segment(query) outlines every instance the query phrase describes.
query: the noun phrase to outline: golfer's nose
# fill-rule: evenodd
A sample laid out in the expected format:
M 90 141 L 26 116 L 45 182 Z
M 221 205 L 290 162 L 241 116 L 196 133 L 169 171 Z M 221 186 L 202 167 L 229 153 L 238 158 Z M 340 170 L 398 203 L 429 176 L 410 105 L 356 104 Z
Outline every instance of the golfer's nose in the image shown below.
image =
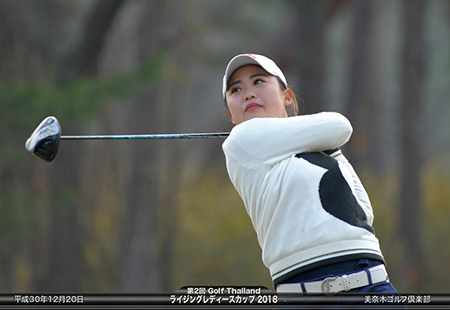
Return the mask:
M 255 99 L 256 97 L 256 95 L 252 92 L 250 92 L 246 94 L 245 97 L 245 101 L 247 101 L 251 99 Z

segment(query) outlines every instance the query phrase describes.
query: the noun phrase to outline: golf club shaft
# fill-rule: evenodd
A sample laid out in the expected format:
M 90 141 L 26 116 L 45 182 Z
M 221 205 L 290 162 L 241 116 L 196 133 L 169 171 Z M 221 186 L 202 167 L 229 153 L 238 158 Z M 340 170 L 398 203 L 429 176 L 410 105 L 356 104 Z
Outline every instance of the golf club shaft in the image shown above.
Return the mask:
M 201 133 L 179 134 L 154 134 L 132 135 L 99 135 L 77 136 L 61 136 L 60 139 L 63 140 L 117 140 L 140 139 L 223 139 L 229 136 L 229 132 L 220 132 L 218 133 Z

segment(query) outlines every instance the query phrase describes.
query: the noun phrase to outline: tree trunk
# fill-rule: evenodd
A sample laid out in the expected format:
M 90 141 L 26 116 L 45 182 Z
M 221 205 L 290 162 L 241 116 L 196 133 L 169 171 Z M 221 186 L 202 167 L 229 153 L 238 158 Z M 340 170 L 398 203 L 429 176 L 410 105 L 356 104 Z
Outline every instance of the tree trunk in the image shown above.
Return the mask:
M 62 67 L 58 76 L 57 82 L 63 84 L 74 78 L 79 77 L 91 76 L 97 74 L 98 70 L 98 60 L 106 39 L 106 35 L 117 12 L 124 0 L 109 0 L 107 1 L 97 0 L 90 12 L 84 25 L 80 41 L 62 62 Z
M 298 45 L 291 48 L 292 58 L 292 63 L 296 69 L 299 79 L 298 86 L 293 88 L 301 99 L 299 102 L 299 113 L 304 114 L 316 113 L 326 110 L 324 91 L 325 58 L 324 43 L 325 26 L 327 11 L 327 2 L 323 0 L 314 1 L 304 0 L 294 1 L 297 14 L 297 22 L 295 36 L 290 42 Z
M 50 209 L 49 238 L 50 249 L 45 274 L 37 279 L 36 290 L 59 291 L 68 291 L 77 292 L 82 290 L 83 279 L 80 275 L 84 269 L 84 252 L 83 247 L 85 236 L 83 225 L 79 222 L 81 210 L 83 206 L 79 205 L 79 193 L 81 189 L 80 182 L 79 160 L 82 156 L 80 144 L 68 143 L 58 152 L 58 160 L 53 163 L 52 178 L 55 184 L 51 193 L 52 197 Z M 57 83 L 68 82 L 77 77 L 91 76 L 97 74 L 99 53 L 102 49 L 106 35 L 117 9 L 122 1 L 115 0 L 113 1 L 97 1 L 89 15 L 84 31 L 79 41 L 72 50 L 68 51 L 66 61 L 57 74 Z M 76 130 L 65 124 L 65 130 L 71 131 Z M 58 167 L 58 163 L 71 163 L 71 164 Z
M 80 172 L 78 168 L 77 161 L 79 150 L 75 144 L 69 145 L 69 144 L 59 151 L 58 160 L 53 162 L 50 176 L 53 181 L 48 193 L 51 197 L 49 200 L 50 203 L 48 215 L 48 240 L 40 240 L 37 242 L 48 242 L 47 262 L 42 262 L 45 266 L 45 270 L 41 275 L 37 269 L 35 287 L 32 289 L 36 291 L 69 292 L 78 292 L 82 291 L 82 279 L 84 256 L 83 246 L 84 234 L 83 227 L 79 221 L 79 202 L 77 190 Z M 39 259 L 39 252 L 37 252 L 35 259 Z M 74 164 L 66 165 L 71 162 Z
M 382 18 L 385 14 L 385 3 L 373 0 L 363 1 L 350 1 L 351 19 L 351 35 L 349 77 L 347 95 L 345 103 L 345 113 L 353 125 L 354 131 L 346 151 L 349 159 L 356 168 L 369 167 L 376 175 L 381 176 L 386 169 L 388 133 L 383 125 L 387 118 L 386 98 L 382 95 L 386 93 L 383 82 L 387 73 L 382 71 L 384 55 L 383 50 L 385 38 L 379 35 L 385 23 Z
M 176 192 L 179 182 L 180 163 L 175 141 L 145 141 L 126 144 L 126 148 L 121 149 L 119 162 L 123 163 L 116 173 L 118 179 L 126 178 L 121 193 L 124 197 L 124 204 L 119 225 L 118 284 L 117 289 L 121 292 L 154 292 L 171 290 L 171 260 L 175 225 Z M 121 19 L 114 27 L 114 34 L 109 39 L 108 45 L 103 54 L 101 63 L 102 75 L 122 70 L 131 70 L 155 57 L 162 50 L 168 51 L 160 61 L 168 63 L 171 69 L 182 73 L 187 63 L 178 63 L 189 57 L 187 49 L 172 50 L 174 42 L 179 46 L 190 42 L 191 37 L 185 32 L 185 15 L 180 15 L 189 2 L 165 1 L 128 2 L 123 8 Z M 126 109 L 112 108 L 112 117 L 120 121 L 120 125 L 125 132 L 140 133 L 175 132 L 179 123 L 176 111 L 180 108 L 185 99 L 179 96 L 183 93 L 180 81 L 172 75 L 165 75 L 166 71 L 157 73 L 149 84 L 136 90 L 134 98 Z
M 422 147 L 422 142 L 425 137 L 422 133 L 422 128 L 424 117 L 426 50 L 424 27 L 425 23 L 426 1 L 422 0 L 403 1 L 404 20 L 403 24 L 404 30 L 402 53 L 402 80 L 400 118 L 400 189 L 399 206 L 398 229 L 400 237 L 405 249 L 405 271 L 408 284 L 415 292 L 425 288 L 426 267 L 424 245 L 422 203 L 423 199 L 421 184 L 421 174 L 424 163 L 424 151 Z

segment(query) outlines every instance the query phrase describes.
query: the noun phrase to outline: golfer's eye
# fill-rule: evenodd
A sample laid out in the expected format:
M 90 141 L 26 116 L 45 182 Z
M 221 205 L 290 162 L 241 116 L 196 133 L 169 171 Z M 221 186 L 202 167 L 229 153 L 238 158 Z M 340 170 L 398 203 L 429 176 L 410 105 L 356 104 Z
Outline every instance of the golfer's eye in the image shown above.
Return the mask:
M 264 82 L 262 79 L 257 79 L 254 81 L 254 85 L 261 84 Z
M 239 91 L 241 89 L 238 87 L 233 87 L 233 89 L 232 87 L 230 91 L 231 93 L 232 94 L 233 94 Z

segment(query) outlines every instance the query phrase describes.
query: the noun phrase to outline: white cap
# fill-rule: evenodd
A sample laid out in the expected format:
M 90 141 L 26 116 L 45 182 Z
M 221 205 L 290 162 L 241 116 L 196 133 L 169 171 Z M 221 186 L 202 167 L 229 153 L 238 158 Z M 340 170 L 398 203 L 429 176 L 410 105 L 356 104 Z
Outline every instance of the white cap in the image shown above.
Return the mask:
M 270 74 L 279 77 L 287 88 L 287 81 L 283 73 L 273 60 L 261 55 L 248 53 L 246 54 L 240 54 L 231 59 L 226 68 L 224 77 L 223 78 L 223 86 L 222 90 L 224 99 L 226 93 L 228 81 L 233 73 L 239 68 L 248 65 L 258 65 L 262 67 L 266 71 Z

